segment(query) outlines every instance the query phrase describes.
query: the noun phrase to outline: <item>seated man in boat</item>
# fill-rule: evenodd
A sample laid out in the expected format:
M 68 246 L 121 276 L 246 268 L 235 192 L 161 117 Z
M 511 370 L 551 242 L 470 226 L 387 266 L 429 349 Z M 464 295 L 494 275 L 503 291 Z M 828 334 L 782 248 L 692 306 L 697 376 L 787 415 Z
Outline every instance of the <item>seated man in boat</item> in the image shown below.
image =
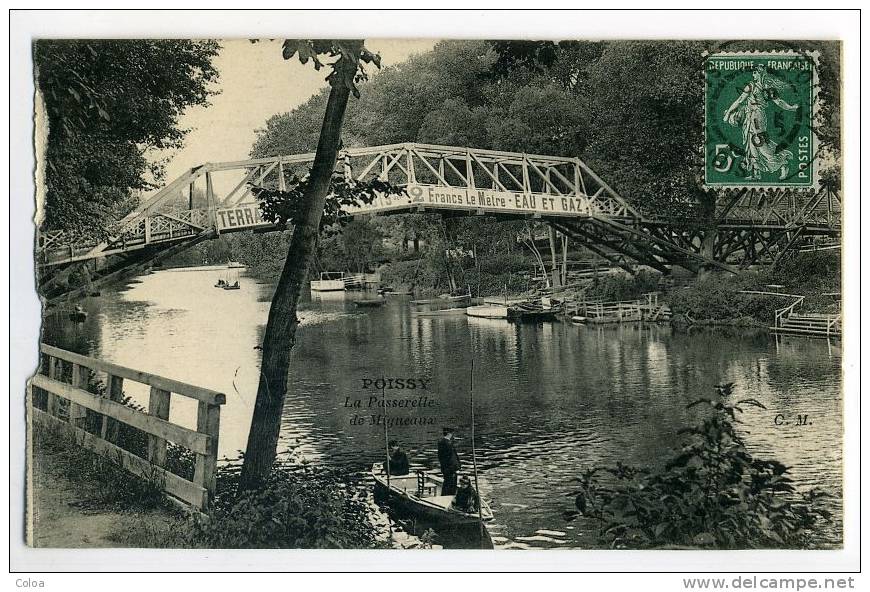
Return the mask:
M 461 467 L 461 463 L 453 443 L 454 437 L 453 428 L 447 427 L 443 427 L 443 437 L 438 441 L 438 455 L 442 474 L 444 479 L 442 487 L 441 495 L 454 495 L 457 491 L 457 474 Z
M 389 470 L 389 475 L 398 476 L 408 475 L 410 471 L 409 462 L 407 455 L 400 447 L 397 440 L 394 439 L 389 441 L 388 445 L 389 453 L 389 469 L 387 469 L 387 462 L 384 463 L 384 471 Z
M 472 485 L 469 476 L 462 476 L 459 480 L 459 487 L 454 498 L 451 503 L 451 508 L 460 511 L 468 513 L 478 512 L 479 506 L 479 495 Z

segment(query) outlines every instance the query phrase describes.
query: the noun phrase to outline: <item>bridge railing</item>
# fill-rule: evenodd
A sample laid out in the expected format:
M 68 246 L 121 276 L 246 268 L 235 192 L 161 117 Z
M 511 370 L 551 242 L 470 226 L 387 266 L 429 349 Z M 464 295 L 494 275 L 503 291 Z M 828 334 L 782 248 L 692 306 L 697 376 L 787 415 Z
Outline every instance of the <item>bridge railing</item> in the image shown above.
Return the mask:
M 88 357 L 42 343 L 40 348 L 43 358 L 39 372 L 28 383 L 27 409 L 33 425 L 39 425 L 71 437 L 80 446 L 108 458 L 130 473 L 158 484 L 164 492 L 202 512 L 208 512 L 215 495 L 215 479 L 220 423 L 220 410 L 226 399 L 224 394 L 207 389 Z M 172 394 L 196 400 L 198 405 L 196 430 L 169 421 Z M 192 475 L 173 472 L 167 457 L 169 442 L 195 454 L 195 464 Z M 123 403 L 124 380 L 150 386 L 147 412 Z M 98 372 L 105 376 L 105 390 L 99 395 L 87 389 Z M 133 434 L 144 434 L 146 441 L 135 450 Z M 124 435 L 131 436 L 126 442 Z

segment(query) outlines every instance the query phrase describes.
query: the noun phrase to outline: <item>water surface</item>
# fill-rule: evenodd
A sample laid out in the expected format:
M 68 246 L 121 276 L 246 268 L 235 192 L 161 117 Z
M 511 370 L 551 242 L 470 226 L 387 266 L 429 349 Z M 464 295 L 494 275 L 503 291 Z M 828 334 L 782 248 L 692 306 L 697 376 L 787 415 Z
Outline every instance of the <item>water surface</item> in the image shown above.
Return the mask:
M 304 298 L 283 418 L 280 450 L 298 450 L 312 461 L 338 464 L 361 471 L 383 458 L 384 424 L 372 424 L 371 416 L 382 412 L 374 401 L 386 399 L 434 401 L 434 406 L 390 408 L 386 416 L 403 424 L 389 428 L 389 437 L 401 440 L 415 465 L 437 468 L 436 442 L 444 425 L 456 426 L 463 466 L 471 471 L 471 384 L 473 367 L 476 450 L 481 489 L 496 514 L 489 528 L 496 547 L 587 547 L 597 544 L 589 523 L 564 521 L 563 512 L 572 508 L 571 480 L 584 469 L 619 462 L 640 466 L 658 466 L 678 442 L 677 431 L 691 423 L 696 414 L 685 405 L 711 393 L 717 383 L 734 382 L 738 396 L 758 398 L 768 409 L 748 411 L 743 418 L 747 442 L 758 455 L 774 457 L 793 467 L 793 476 L 801 488 L 822 487 L 837 498 L 841 497 L 841 353 L 838 346 L 821 340 L 775 338 L 759 332 L 741 333 L 706 330 L 678 333 L 661 326 L 577 326 L 563 322 L 527 325 L 460 316 L 416 317 L 405 298 L 393 298 L 382 308 L 356 309 L 351 293 L 327 293 Z M 242 275 L 240 291 L 223 291 L 212 286 L 227 270 L 198 268 L 154 272 L 87 302 L 88 320 L 75 326 L 61 315 L 46 320 L 46 339 L 63 347 L 227 393 L 221 417 L 220 455 L 233 456 L 245 446 L 259 372 L 259 349 L 273 287 Z M 427 389 L 366 389 L 363 380 L 383 377 L 425 379 Z M 195 423 L 195 405 L 173 396 L 171 418 L 192 427 Z M 828 541 L 840 540 L 839 524 L 825 530 Z M 806 415 L 811 425 L 795 427 L 798 416 Z M 146 391 L 127 389 L 128 393 L 145 401 Z M 792 424 L 776 426 L 780 414 Z M 831 505 L 839 517 L 840 502 Z

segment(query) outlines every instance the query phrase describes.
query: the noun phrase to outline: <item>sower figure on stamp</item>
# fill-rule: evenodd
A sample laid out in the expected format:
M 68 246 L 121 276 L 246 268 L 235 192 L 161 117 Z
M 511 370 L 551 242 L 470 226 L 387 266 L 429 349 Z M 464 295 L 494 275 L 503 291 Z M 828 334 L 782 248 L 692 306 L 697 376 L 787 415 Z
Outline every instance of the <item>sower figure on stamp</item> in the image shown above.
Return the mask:
M 753 71 L 751 81 L 745 85 L 744 90 L 725 112 L 723 118 L 726 123 L 742 127 L 743 145 L 745 153 L 745 164 L 749 178 L 755 180 L 760 179 L 763 172 L 780 172 L 780 181 L 788 176 L 790 163 L 794 156 L 790 150 L 778 148 L 777 143 L 770 137 L 767 108 L 772 104 L 786 111 L 794 111 L 798 109 L 798 105 L 789 104 L 778 95 L 788 88 L 787 84 L 770 74 L 763 65 L 758 65 Z
M 461 467 L 461 464 L 453 443 L 454 437 L 454 429 L 449 427 L 443 427 L 443 437 L 438 441 L 438 455 L 442 474 L 444 478 L 441 495 L 454 495 L 457 491 L 457 474 Z

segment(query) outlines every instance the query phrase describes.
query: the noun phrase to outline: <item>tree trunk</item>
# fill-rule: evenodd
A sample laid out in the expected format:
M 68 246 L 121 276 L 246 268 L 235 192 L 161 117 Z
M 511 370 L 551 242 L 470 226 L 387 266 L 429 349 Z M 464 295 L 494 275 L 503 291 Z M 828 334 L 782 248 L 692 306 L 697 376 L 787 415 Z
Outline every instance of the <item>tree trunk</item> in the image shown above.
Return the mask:
M 320 223 L 332 177 L 340 144 L 340 132 L 349 96 L 350 90 L 339 81 L 331 88 L 316 153 L 304 199 L 304 212 L 294 229 L 287 257 L 271 305 L 264 336 L 260 379 L 240 479 L 240 488 L 245 489 L 257 488 L 268 477 L 277 454 L 277 445 L 289 373 L 290 351 L 294 344 L 298 321 L 296 314 L 298 300 L 303 283 L 307 278 L 310 262 L 316 246 Z M 355 71 L 358 56 L 353 56 L 352 65 Z

